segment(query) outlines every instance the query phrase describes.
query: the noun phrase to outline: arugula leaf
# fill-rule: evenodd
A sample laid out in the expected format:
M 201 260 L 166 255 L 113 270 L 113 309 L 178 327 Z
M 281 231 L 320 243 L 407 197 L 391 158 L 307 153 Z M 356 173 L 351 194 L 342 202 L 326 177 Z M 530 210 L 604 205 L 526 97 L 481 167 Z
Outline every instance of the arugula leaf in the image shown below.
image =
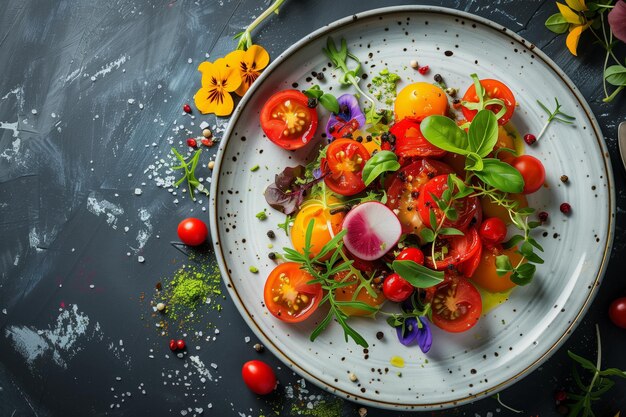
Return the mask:
M 396 171 L 402 166 L 398 163 L 397 156 L 394 152 L 384 150 L 376 153 L 367 161 L 362 171 L 362 179 L 366 186 L 368 186 L 380 175 L 385 172 L 391 172 Z
M 485 157 L 492 152 L 498 138 L 498 126 L 496 117 L 494 113 L 488 110 L 481 110 L 475 116 L 470 125 L 468 133 L 469 150 L 476 153 L 481 157 Z
M 474 171 L 474 174 L 480 178 L 485 183 L 501 191 L 509 193 L 522 193 L 524 186 L 524 181 L 519 171 L 510 165 L 494 158 L 487 158 L 483 160 L 484 167 L 482 171 Z
M 453 120 L 445 116 L 433 115 L 425 118 L 420 125 L 420 129 L 425 138 L 432 144 L 447 151 L 463 155 L 469 154 L 468 147 L 468 140 L 467 135 L 464 130 L 459 127 Z
M 410 260 L 397 260 L 392 262 L 392 269 L 412 285 L 417 288 L 428 288 L 438 284 L 444 280 L 444 271 L 435 271 Z

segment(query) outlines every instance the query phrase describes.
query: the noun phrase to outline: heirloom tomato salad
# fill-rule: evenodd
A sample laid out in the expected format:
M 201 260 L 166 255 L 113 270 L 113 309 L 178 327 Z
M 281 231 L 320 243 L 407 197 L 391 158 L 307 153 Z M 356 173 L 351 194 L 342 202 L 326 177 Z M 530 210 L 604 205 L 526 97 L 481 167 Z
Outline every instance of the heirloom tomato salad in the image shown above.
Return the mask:
M 523 144 L 510 121 L 516 106 L 515 96 L 503 80 L 481 79 L 475 73 L 468 76 L 463 96 L 447 85 L 438 73 L 433 79 L 406 84 L 395 94 L 399 77 L 385 69 L 368 95 L 360 86 L 360 63 L 342 41 L 338 47 L 330 38 L 324 50 L 347 93 L 335 98 L 316 84 L 304 92 L 292 89 L 275 92 L 262 107 L 260 125 L 269 140 L 288 151 L 307 146 L 316 157 L 305 166 L 285 167 L 265 191 L 267 203 L 287 216 L 281 227 L 289 236 L 293 247 L 285 248 L 283 254 L 270 253 L 277 265 L 265 280 L 264 303 L 271 314 L 284 322 L 302 322 L 318 310 L 311 341 L 330 325 L 341 325 L 347 338 L 366 348 L 369 343 L 348 323 L 355 317 L 384 317 L 403 345 L 417 345 L 426 353 L 432 345 L 432 325 L 449 332 L 463 332 L 472 328 L 482 316 L 484 299 L 495 294 L 506 294 L 516 286 L 531 283 L 537 264 L 541 264 L 541 246 L 532 236 L 532 230 L 540 225 L 524 196 L 541 188 L 546 177 L 542 161 L 523 153 Z

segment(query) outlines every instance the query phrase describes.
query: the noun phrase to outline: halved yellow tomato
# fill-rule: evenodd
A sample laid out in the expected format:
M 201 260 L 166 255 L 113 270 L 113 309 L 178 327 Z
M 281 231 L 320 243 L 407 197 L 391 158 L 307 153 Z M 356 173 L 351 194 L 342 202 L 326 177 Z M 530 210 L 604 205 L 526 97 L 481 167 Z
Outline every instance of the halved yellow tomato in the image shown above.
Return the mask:
M 306 233 L 309 223 L 313 220 L 314 224 L 311 239 L 311 257 L 316 256 L 321 251 L 322 247 L 332 239 L 341 230 L 341 226 L 345 213 L 341 212 L 331 214 L 331 209 L 343 206 L 340 200 L 331 196 L 327 196 L 307 201 L 301 208 L 295 218 L 291 231 L 291 239 L 294 249 L 303 254 L 306 240 Z

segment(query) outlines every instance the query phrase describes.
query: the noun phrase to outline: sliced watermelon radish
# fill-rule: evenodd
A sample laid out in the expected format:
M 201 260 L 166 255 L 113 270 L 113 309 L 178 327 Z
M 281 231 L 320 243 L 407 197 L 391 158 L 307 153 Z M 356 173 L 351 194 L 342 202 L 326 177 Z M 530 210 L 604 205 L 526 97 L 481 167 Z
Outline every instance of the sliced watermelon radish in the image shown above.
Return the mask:
M 343 238 L 346 248 L 353 254 L 359 258 L 368 261 L 374 260 L 380 258 L 396 245 L 402 233 L 400 222 L 395 214 L 386 206 L 378 202 L 365 202 L 355 207 L 349 211 L 344 220 L 341 228 L 348 230 Z

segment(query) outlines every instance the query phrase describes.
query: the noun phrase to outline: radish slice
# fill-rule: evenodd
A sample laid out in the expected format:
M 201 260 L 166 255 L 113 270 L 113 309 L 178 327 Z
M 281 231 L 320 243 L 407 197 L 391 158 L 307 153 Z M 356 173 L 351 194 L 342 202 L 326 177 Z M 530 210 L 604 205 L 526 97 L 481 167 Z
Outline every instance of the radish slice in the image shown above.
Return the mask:
M 377 202 L 365 202 L 355 207 L 349 211 L 344 220 L 342 227 L 347 231 L 343 239 L 346 248 L 353 254 L 359 258 L 368 261 L 377 259 L 381 257 L 396 245 L 402 233 L 400 222 L 395 214 L 386 206 Z

